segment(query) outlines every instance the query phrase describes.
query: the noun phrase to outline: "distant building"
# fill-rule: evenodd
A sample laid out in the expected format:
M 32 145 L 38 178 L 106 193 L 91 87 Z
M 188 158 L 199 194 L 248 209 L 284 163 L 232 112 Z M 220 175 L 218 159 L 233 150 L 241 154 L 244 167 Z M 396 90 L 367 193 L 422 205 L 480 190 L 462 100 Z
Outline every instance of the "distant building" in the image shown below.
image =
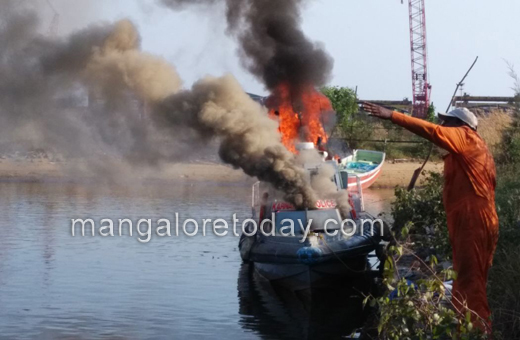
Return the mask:
M 487 114 L 492 111 L 498 110 L 508 112 L 512 112 L 515 108 L 515 103 L 518 98 L 512 97 L 486 96 L 472 96 L 464 92 L 464 95 L 455 97 L 452 103 L 453 107 L 463 107 L 467 108 L 476 112 Z

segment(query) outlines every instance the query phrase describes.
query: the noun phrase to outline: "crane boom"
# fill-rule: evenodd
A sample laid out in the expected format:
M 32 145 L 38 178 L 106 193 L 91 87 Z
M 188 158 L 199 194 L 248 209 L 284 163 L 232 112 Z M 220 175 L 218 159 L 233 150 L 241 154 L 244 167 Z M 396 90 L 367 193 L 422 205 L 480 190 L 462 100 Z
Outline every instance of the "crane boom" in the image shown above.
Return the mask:
M 413 100 L 413 117 L 426 118 L 430 101 L 430 94 L 431 86 L 428 80 L 428 63 L 427 48 L 426 29 L 425 0 L 409 0 L 410 37 L 412 76 Z

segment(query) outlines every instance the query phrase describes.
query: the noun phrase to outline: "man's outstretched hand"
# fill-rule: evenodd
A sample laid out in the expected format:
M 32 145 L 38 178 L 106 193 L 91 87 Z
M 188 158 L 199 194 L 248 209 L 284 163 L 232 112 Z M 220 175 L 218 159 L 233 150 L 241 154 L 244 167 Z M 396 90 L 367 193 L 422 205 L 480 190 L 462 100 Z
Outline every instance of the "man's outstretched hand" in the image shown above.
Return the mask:
M 367 112 L 372 116 L 374 116 L 383 119 L 391 119 L 393 111 L 378 105 L 366 102 L 364 102 L 363 105 L 363 110 Z

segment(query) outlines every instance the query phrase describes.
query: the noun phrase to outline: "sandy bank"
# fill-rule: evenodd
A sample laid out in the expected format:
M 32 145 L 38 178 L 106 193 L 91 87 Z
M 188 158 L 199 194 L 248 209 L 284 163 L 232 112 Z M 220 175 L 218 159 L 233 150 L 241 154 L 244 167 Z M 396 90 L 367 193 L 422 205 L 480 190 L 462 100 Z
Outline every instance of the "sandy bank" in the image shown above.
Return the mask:
M 202 181 L 225 182 L 255 182 L 241 171 L 225 165 L 210 163 L 184 163 L 164 165 L 155 169 L 130 169 L 125 165 L 117 164 L 109 169 L 101 170 L 94 172 L 90 171 L 80 163 L 70 164 L 70 162 L 51 162 L 47 160 L 25 160 L 17 161 L 0 159 L 0 181 L 78 181 L 101 180 L 118 182 L 148 180 L 181 181 Z
M 394 164 L 388 162 L 384 164 L 380 178 L 373 184 L 372 188 L 393 188 L 397 186 L 404 187 L 408 186 L 415 170 L 423 164 L 419 162 L 396 163 Z M 436 163 L 428 162 L 424 170 L 424 171 L 443 172 L 443 163 Z M 421 175 L 418 181 L 417 185 L 420 186 L 424 180 L 425 176 Z
M 117 180 L 125 179 L 138 180 L 190 181 L 195 182 L 203 181 L 222 182 L 231 182 L 247 184 L 253 183 L 254 179 L 248 177 L 240 171 L 226 165 L 211 163 L 181 163 L 165 165 L 155 170 L 125 171 L 116 171 L 107 177 Z M 2 159 L 0 163 L 0 181 L 48 181 L 99 180 L 99 174 L 91 174 L 87 171 L 74 171 L 75 166 L 67 163 L 51 162 L 47 160 L 23 160 L 17 161 Z M 407 186 L 415 169 L 419 167 L 420 163 L 386 163 L 378 180 L 372 187 L 377 188 L 392 188 L 396 186 Z M 425 169 L 429 171 L 442 171 L 443 163 L 429 163 Z

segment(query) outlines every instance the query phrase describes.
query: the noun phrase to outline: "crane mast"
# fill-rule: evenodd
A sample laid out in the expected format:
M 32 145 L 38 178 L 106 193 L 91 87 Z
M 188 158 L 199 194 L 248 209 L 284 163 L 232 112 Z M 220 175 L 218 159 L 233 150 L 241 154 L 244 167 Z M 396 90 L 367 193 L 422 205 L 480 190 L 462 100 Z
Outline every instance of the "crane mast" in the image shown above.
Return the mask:
M 430 94 L 431 86 L 428 80 L 428 66 L 426 30 L 426 21 L 424 0 L 409 0 L 410 39 L 411 53 L 412 78 L 413 100 L 413 109 L 412 116 L 420 118 L 426 118 L 430 102 Z

